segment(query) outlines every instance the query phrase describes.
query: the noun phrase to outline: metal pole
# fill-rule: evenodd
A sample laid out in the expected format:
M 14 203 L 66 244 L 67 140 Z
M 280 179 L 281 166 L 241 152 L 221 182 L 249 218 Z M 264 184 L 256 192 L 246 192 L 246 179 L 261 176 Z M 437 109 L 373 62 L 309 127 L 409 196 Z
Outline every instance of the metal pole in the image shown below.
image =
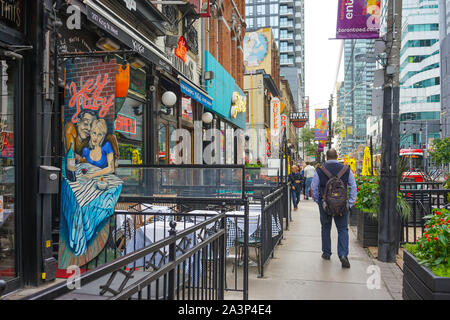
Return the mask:
M 390 49 L 385 72 L 383 115 L 382 148 L 382 160 L 380 180 L 380 203 L 378 220 L 379 224 L 378 237 L 378 260 L 385 262 L 396 262 L 396 255 L 398 251 L 400 229 L 399 224 L 400 219 L 396 211 L 397 191 L 398 193 L 397 181 L 398 161 L 399 153 L 399 82 L 399 61 L 401 42 L 402 0 L 397 0 L 388 2 L 387 32 L 386 37 L 387 42 L 386 47 Z
M 370 151 L 370 155 L 371 171 L 373 177 L 374 175 L 373 158 L 373 140 L 371 135 L 370 138 L 370 147 L 369 145 Z
M 333 94 L 331 94 L 331 97 L 329 103 L 329 149 L 333 148 L 332 147 L 332 135 L 333 137 L 332 130 L 332 116 L 333 98 Z

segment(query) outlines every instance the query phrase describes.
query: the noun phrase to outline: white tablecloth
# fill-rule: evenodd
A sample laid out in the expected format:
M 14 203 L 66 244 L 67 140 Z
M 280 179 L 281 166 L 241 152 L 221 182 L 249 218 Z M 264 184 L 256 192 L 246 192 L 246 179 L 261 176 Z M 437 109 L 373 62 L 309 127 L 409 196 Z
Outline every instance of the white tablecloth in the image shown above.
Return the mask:
M 169 237 L 169 231 L 171 228 L 168 222 L 157 221 L 156 222 L 148 224 L 137 229 L 135 233 L 127 244 L 124 253 L 128 253 L 136 251 L 168 237 Z M 167 253 L 165 261 L 168 262 L 168 255 L 169 247 L 167 246 L 160 250 L 164 253 L 148 254 L 145 258 L 145 263 L 147 263 L 153 258 L 152 263 L 157 266 L 160 265 L 163 254 Z M 183 249 L 191 248 L 196 242 L 196 236 L 193 232 L 185 239 L 181 239 L 177 241 L 177 246 Z M 178 222 L 176 226 L 177 233 L 178 232 L 193 226 L 193 223 Z M 140 267 L 144 266 L 144 258 L 142 258 L 133 263 L 129 264 L 129 268 L 136 267 Z M 177 249 L 177 255 L 181 254 L 181 250 Z

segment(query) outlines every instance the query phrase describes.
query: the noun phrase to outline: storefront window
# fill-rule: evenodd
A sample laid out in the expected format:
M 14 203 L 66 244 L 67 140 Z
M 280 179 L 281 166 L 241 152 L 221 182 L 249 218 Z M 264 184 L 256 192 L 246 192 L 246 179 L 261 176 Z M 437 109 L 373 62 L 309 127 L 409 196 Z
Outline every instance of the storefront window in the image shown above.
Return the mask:
M 0 60 L 0 88 L 1 92 L 0 99 L 0 200 L 0 279 L 8 279 L 16 277 L 16 240 L 15 201 L 15 154 L 14 131 L 15 103 L 17 96 L 16 76 L 18 71 L 16 63 L 4 60 Z
M 159 164 L 162 165 L 166 164 L 166 157 L 167 137 L 167 126 L 163 124 L 159 125 L 158 145 L 158 149 L 159 155 L 158 153 L 159 160 Z
M 186 120 L 191 121 L 193 120 L 192 103 L 192 99 L 188 97 L 183 96 L 181 99 L 182 100 L 181 104 L 182 118 Z
M 143 145 L 144 147 L 143 133 L 144 103 L 138 100 L 128 97 L 123 102 L 122 107 L 120 102 L 115 103 L 117 107 L 115 125 L 115 132 L 119 145 L 120 157 L 119 164 L 136 165 L 143 163 Z
M 224 121 L 220 121 L 220 127 L 221 139 L 220 144 L 221 148 L 220 161 L 221 164 L 225 164 L 225 123 Z
M 170 153 L 169 164 L 174 164 L 175 160 L 175 151 L 176 141 L 172 141 L 171 138 L 172 134 L 175 130 L 175 128 L 174 126 L 170 126 L 169 133 L 170 145 Z

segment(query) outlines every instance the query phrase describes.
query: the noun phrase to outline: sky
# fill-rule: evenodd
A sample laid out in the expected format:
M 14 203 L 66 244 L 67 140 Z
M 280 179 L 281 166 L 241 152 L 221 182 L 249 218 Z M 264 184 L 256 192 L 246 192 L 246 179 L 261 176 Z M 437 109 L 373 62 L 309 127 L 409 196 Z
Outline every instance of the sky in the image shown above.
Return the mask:
M 328 40 L 336 37 L 336 29 L 338 2 L 337 0 L 326 0 L 322 1 L 314 0 L 305 0 L 305 70 L 306 76 L 305 91 L 305 95 L 310 97 L 310 123 L 314 126 L 314 109 L 328 108 L 328 102 L 330 98 L 330 94 L 335 94 L 336 73 L 342 40 Z M 338 81 L 343 78 L 342 73 L 343 65 L 341 65 Z

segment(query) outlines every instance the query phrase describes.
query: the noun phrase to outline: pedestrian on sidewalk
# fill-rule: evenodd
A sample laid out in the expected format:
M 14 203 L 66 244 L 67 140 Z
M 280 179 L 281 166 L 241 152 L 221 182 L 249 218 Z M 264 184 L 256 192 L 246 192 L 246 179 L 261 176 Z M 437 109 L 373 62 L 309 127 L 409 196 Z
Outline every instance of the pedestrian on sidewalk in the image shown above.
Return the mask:
M 291 183 L 291 188 L 292 200 L 294 207 L 295 212 L 298 208 L 298 204 L 300 201 L 300 196 L 302 188 L 303 177 L 301 174 L 297 165 L 293 165 L 295 166 L 292 166 L 292 171 L 290 175 L 289 174 L 289 179 Z
M 316 170 L 311 164 L 310 162 L 307 162 L 304 170 L 305 182 L 305 199 L 308 200 L 309 200 L 309 196 L 310 186 Z
M 348 218 L 349 210 L 356 201 L 357 191 L 355 179 L 351 170 L 347 166 L 345 173 L 342 174 L 343 167 L 345 166 L 337 161 L 338 155 L 335 149 L 329 149 L 326 154 L 327 160 L 323 166 L 325 170 L 321 167 L 317 168 L 313 177 L 311 184 L 311 191 L 313 199 L 319 206 L 321 227 L 322 249 L 322 258 L 326 260 L 330 260 L 331 254 L 331 230 L 333 217 L 338 231 L 338 244 L 337 249 L 339 258 L 343 268 L 350 268 L 350 264 L 348 260 L 349 247 L 348 224 Z M 325 187 L 329 179 L 327 172 L 333 176 L 337 176 L 342 173 L 341 179 L 346 189 L 349 188 L 348 204 L 345 212 L 341 215 L 332 216 L 327 214 L 324 208 L 322 196 L 324 193 Z

